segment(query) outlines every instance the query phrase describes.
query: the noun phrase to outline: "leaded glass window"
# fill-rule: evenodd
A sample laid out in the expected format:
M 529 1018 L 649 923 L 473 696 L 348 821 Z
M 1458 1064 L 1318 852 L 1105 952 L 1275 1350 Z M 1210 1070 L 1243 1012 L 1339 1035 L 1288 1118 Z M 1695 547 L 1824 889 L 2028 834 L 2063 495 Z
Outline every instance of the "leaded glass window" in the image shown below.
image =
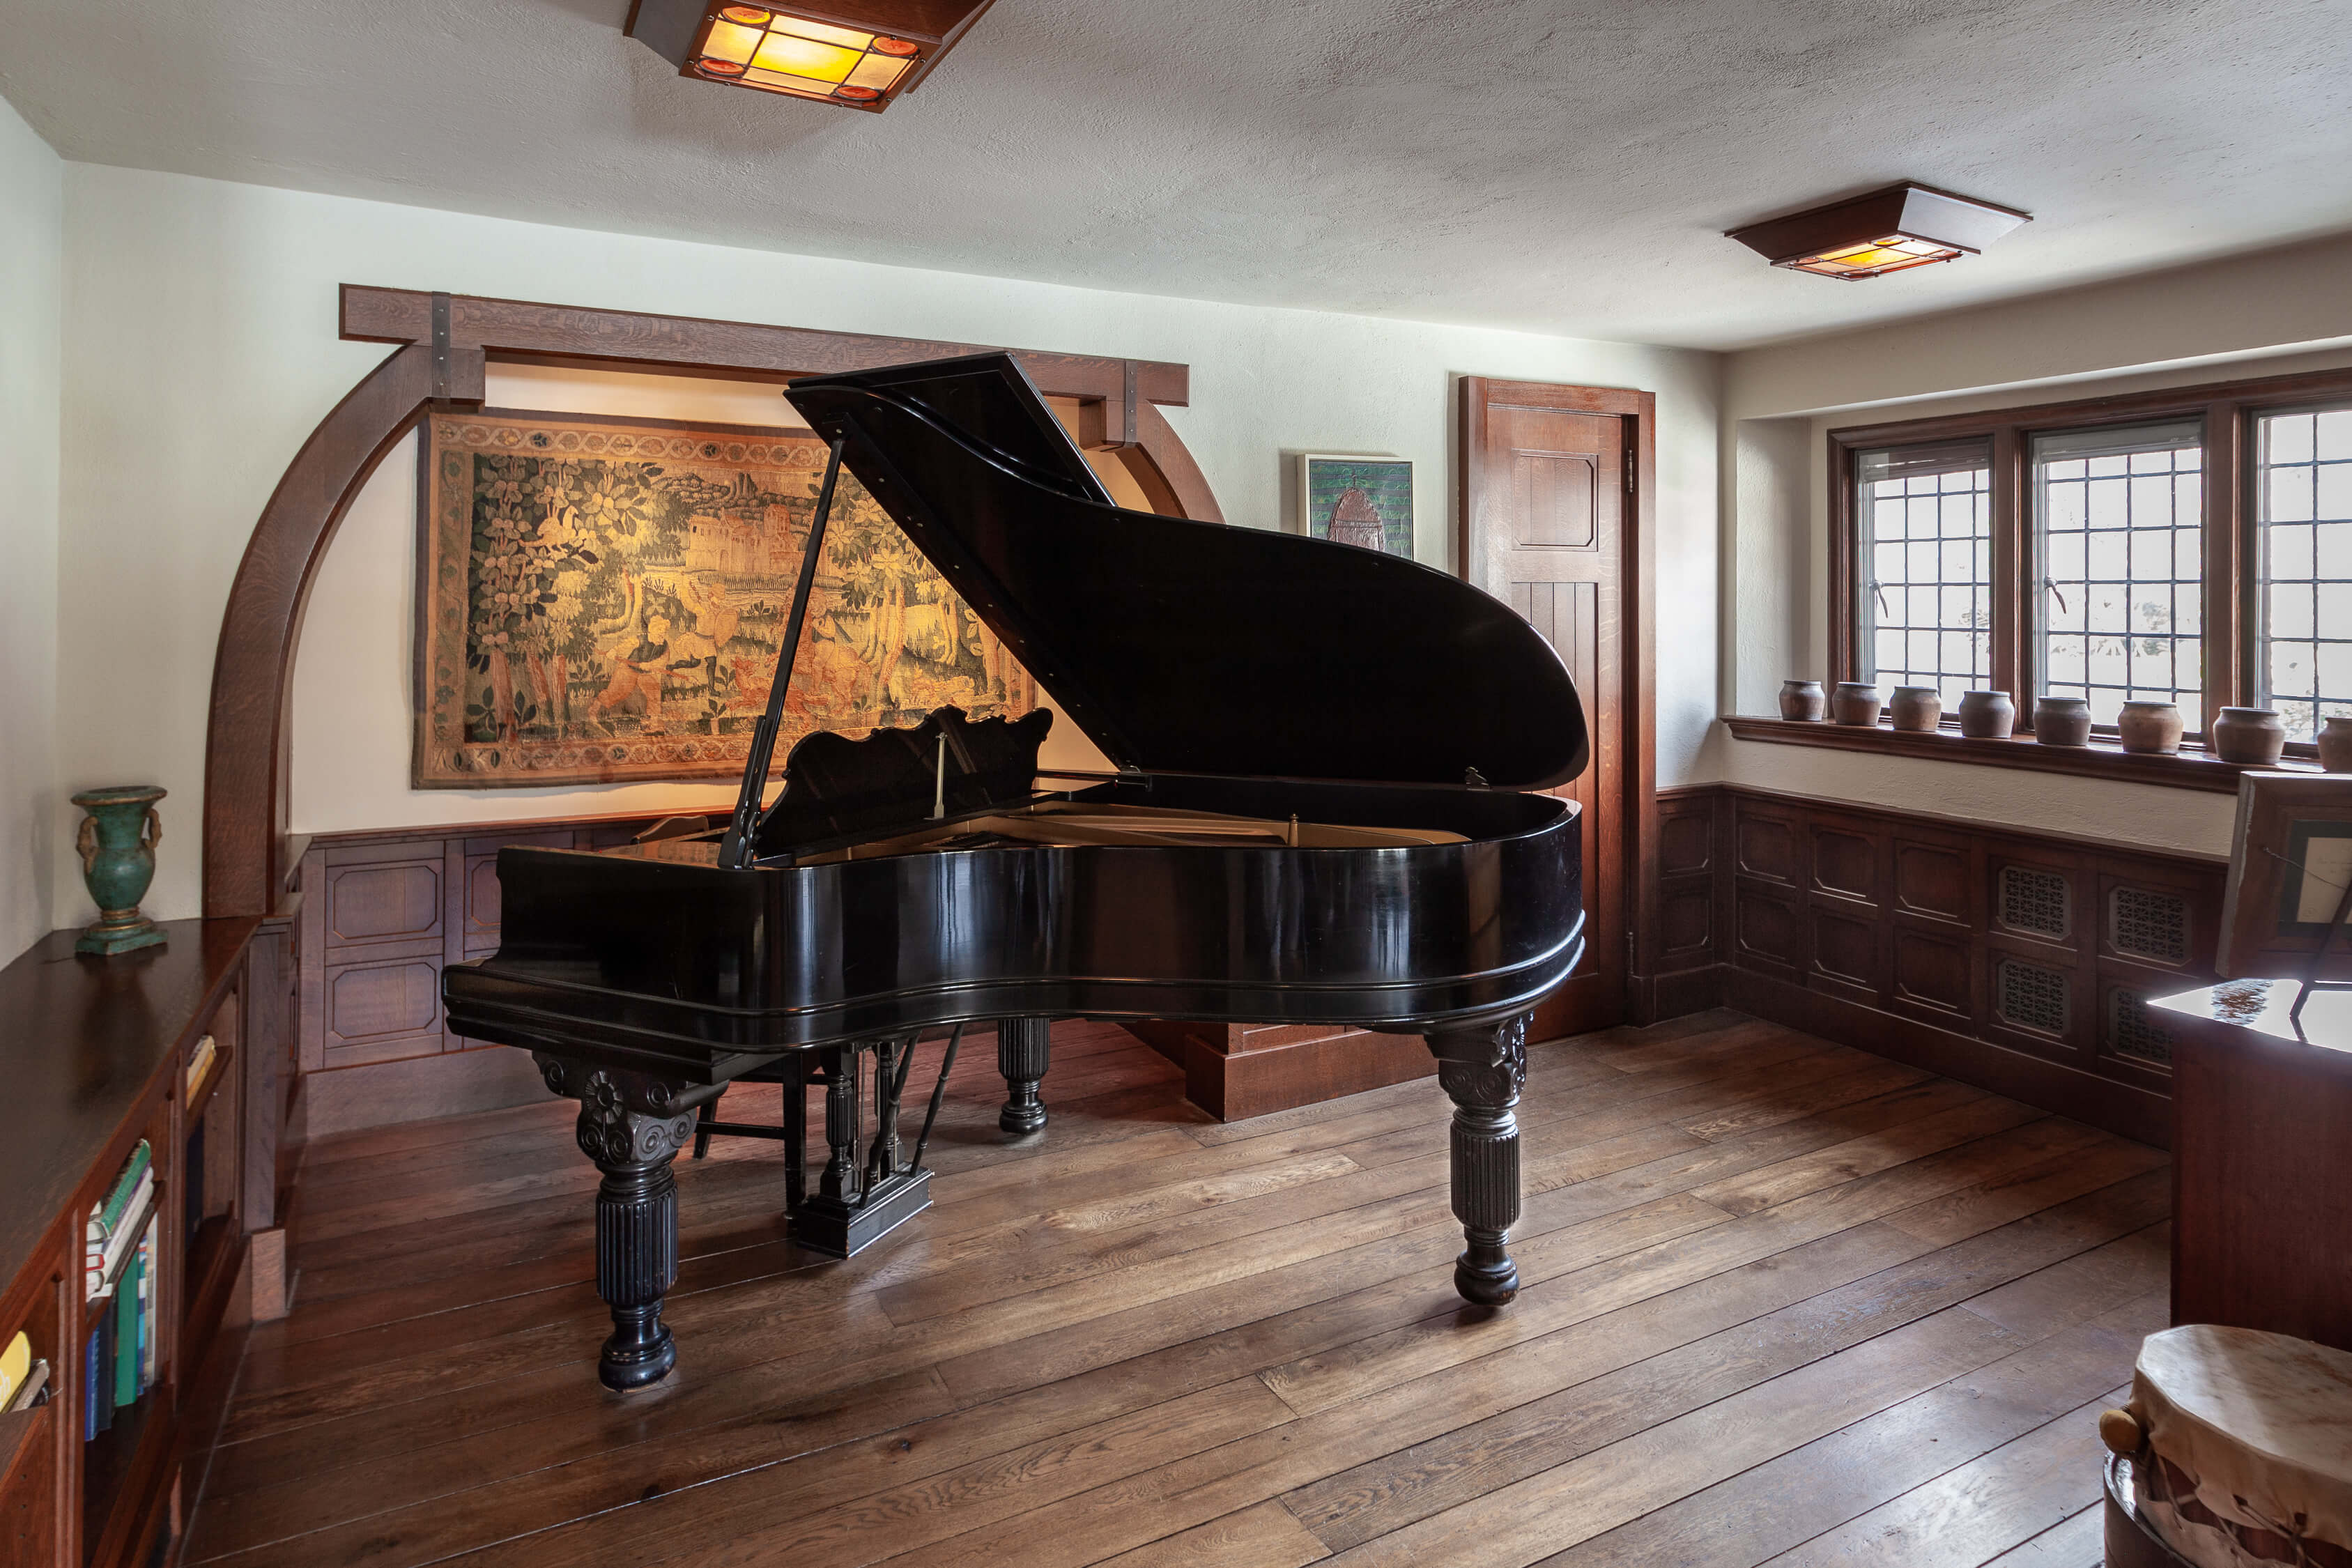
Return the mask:
M 2263 415 L 2256 420 L 2256 512 L 2258 527 L 2257 680 L 2262 684 L 2263 702 L 2282 713 L 2290 741 L 2311 742 L 2325 717 L 2352 713 L 2352 406 L 2334 409 Z
M 1901 685 L 1937 687 L 1948 712 L 1956 710 L 1964 692 L 1988 685 L 1990 668 L 1990 445 L 1986 439 L 1858 452 L 1855 474 L 1857 488 L 1860 678 L 1887 688 Z
M 2112 727 L 2125 700 L 2178 702 L 2194 730 L 2202 707 L 2203 459 L 2201 422 L 2189 421 L 2040 434 L 2031 443 L 2031 486 L 2035 537 L 2033 613 L 2037 691 L 2088 699 L 2095 724 Z

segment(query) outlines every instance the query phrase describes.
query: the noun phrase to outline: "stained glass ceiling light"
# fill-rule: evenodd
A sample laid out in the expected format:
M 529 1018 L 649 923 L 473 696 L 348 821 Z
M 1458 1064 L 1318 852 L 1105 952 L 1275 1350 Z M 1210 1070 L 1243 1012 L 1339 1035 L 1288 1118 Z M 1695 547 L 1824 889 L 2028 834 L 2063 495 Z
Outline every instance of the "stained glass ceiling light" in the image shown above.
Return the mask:
M 782 6 L 705 0 L 635 0 L 625 29 L 690 78 L 878 112 L 919 82 L 989 5 L 992 0 L 829 0 Z
M 1970 255 L 2032 218 L 2029 214 L 1906 183 L 1851 199 L 1727 231 L 1727 237 L 1746 244 L 1780 267 L 1855 281 Z

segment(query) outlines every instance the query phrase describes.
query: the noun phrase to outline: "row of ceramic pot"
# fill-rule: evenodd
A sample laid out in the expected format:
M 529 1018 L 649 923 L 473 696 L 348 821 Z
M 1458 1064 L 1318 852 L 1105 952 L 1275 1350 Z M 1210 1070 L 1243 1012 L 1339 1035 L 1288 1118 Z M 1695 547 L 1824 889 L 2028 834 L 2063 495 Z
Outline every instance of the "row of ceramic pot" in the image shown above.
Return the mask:
M 1816 680 L 1790 679 L 1781 688 L 1780 707 L 1784 719 L 1868 727 L 1878 723 L 1882 704 L 1878 689 L 1869 682 L 1839 682 L 1832 696 Z M 2280 761 L 2285 739 L 2284 721 L 2273 710 L 2229 707 L 2221 709 L 2210 739 L 2213 754 L 2224 762 L 2268 766 Z M 2178 752 L 2185 724 L 2177 704 L 2130 700 L 2121 705 L 2117 726 L 2122 751 L 2154 755 Z M 2031 727 L 2037 742 L 2078 748 L 2089 744 L 2093 721 L 2086 700 L 2046 695 L 2035 702 Z M 1961 736 L 1974 739 L 2006 739 L 2017 732 L 2015 705 L 2007 691 L 1978 690 L 1964 694 L 1957 714 Z M 1934 687 L 1898 686 L 1885 706 L 1892 729 L 1931 733 L 1939 728 L 1942 707 L 1940 692 Z M 2321 764 L 2327 773 L 2352 772 L 2352 717 L 2330 717 L 2317 740 Z

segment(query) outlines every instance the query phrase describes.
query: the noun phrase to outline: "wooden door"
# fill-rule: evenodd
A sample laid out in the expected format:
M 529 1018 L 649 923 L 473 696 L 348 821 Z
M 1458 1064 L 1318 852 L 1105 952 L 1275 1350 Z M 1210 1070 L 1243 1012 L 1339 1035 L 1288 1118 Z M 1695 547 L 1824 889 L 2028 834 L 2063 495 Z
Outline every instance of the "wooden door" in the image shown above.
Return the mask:
M 1546 1038 L 1613 1026 L 1626 1018 L 1628 932 L 1625 889 L 1625 641 L 1628 521 L 1636 473 L 1625 416 L 1588 411 L 1598 399 L 1591 389 L 1465 377 L 1461 384 L 1457 563 L 1466 579 L 1508 604 L 1540 631 L 1562 658 L 1583 702 L 1591 740 L 1591 762 L 1578 780 L 1553 791 L 1583 807 L 1583 904 L 1587 917 L 1585 957 L 1572 977 L 1538 1011 L 1530 1038 Z

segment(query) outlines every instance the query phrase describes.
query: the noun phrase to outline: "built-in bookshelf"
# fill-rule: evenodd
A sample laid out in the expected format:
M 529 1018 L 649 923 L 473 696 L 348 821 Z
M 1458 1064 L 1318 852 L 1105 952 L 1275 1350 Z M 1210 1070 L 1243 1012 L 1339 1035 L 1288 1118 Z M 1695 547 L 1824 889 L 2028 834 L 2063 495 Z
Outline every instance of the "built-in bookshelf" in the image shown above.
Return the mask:
M 224 1321 L 240 1321 L 236 1289 L 247 1250 L 247 1156 L 257 1141 L 248 1137 L 249 1018 L 257 994 L 253 920 L 171 921 L 167 944 L 105 960 L 73 953 L 73 931 L 55 932 L 0 972 L 0 1081 L 10 1085 L 11 1135 L 0 1147 L 0 1352 L 20 1333 L 48 1374 L 45 1402 L 19 1411 L 0 1399 L 0 1562 L 53 1568 L 125 1568 L 154 1560 L 190 1500 L 180 1466 L 208 1437 L 228 1370 L 215 1351 Z M 265 974 L 259 1002 L 284 1006 Z

